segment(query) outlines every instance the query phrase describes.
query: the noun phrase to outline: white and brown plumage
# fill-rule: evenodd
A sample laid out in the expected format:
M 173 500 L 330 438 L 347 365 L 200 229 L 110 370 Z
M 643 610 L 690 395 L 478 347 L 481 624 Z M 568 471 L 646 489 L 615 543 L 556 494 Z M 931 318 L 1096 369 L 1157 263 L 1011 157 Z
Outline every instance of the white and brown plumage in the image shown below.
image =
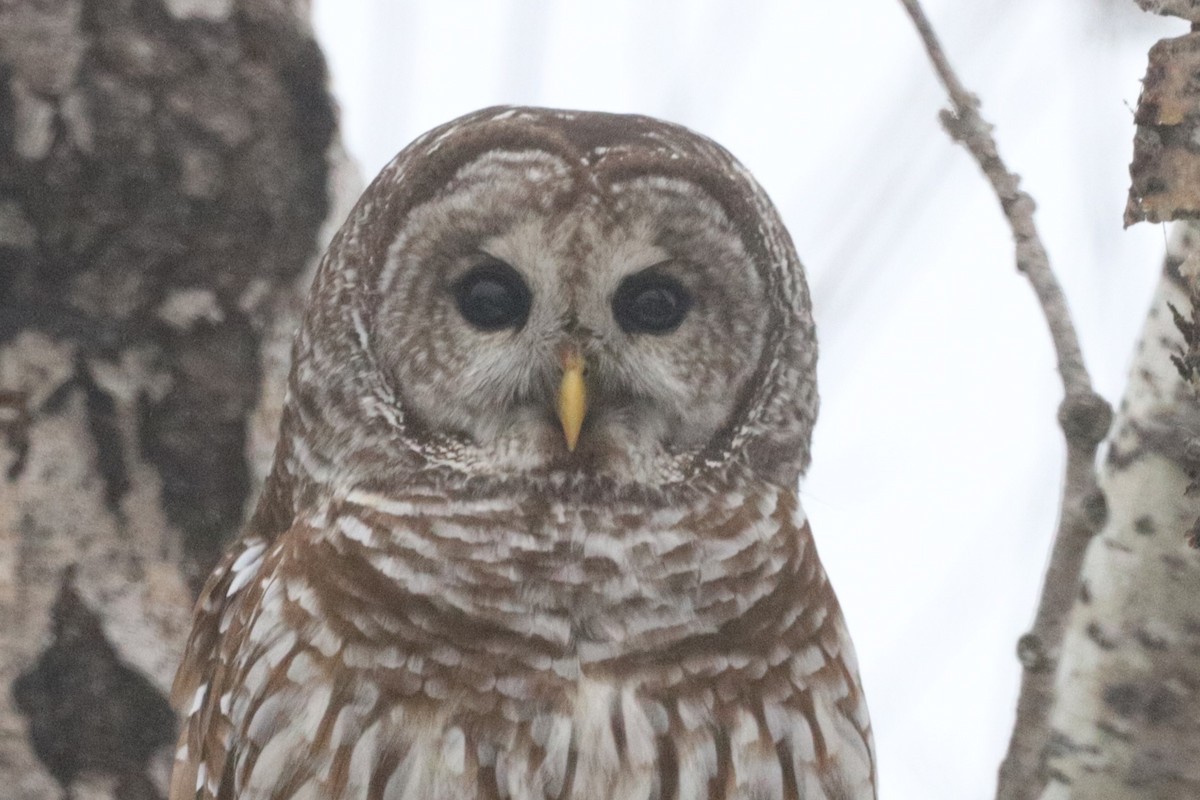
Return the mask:
M 857 800 L 876 797 L 871 734 L 849 636 L 796 496 L 816 413 L 815 342 L 804 274 L 776 212 L 752 178 L 724 149 L 684 128 L 642 117 L 507 107 L 477 112 L 426 134 L 401 153 L 370 186 L 331 246 L 318 274 L 297 343 L 275 467 L 247 532 L 217 568 L 202 595 L 175 693 L 185 718 L 170 797 L 263 800 L 467 798 L 724 798 Z

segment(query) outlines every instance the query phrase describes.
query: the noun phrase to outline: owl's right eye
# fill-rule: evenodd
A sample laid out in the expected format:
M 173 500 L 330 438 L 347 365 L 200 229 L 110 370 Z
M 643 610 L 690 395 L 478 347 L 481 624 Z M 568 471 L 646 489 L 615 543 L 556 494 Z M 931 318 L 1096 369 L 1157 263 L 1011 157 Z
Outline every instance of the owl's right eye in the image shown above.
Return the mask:
M 527 319 L 531 304 L 531 292 L 515 269 L 500 260 L 491 260 L 474 267 L 453 284 L 453 290 L 458 310 L 465 320 L 477 329 L 488 332 L 509 328 L 521 328 Z

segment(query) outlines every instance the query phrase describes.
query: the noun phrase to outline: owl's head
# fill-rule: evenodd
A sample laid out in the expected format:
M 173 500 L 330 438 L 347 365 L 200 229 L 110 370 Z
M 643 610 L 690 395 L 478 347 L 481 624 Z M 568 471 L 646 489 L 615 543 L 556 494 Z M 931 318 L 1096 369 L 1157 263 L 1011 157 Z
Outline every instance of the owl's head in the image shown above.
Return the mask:
M 532 480 L 555 486 L 657 488 L 701 478 L 755 477 L 780 484 L 793 484 L 808 461 L 811 430 L 816 415 L 815 340 L 804 274 L 787 233 L 762 189 L 722 147 L 684 128 L 645 117 L 523 108 L 495 108 L 468 115 L 426 134 L 403 151 L 373 182 L 335 239 L 319 271 L 295 353 L 289 407 L 294 467 L 324 481 L 497 482 Z

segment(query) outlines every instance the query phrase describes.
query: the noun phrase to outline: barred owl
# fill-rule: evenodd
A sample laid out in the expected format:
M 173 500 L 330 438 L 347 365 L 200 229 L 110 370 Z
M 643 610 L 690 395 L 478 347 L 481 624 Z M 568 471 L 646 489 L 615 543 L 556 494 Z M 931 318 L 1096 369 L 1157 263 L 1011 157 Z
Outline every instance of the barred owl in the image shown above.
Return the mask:
M 492 108 L 463 117 L 421 136 L 380 173 L 333 241 L 318 271 L 298 335 L 274 467 L 248 529 L 206 582 L 174 691 L 183 719 L 170 797 L 230 800 L 565 798 L 604 800 L 723 798 L 859 800 L 876 797 L 872 738 L 851 642 L 796 495 L 817 410 L 814 329 L 803 271 L 776 211 L 751 176 L 720 146 L 684 128 L 645 117 L 525 108 Z

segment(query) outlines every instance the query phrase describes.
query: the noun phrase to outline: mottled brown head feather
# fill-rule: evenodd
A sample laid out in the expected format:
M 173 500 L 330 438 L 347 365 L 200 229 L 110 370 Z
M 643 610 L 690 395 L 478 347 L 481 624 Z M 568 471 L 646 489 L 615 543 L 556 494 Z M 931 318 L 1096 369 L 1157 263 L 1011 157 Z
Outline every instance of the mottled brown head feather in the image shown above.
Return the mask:
M 381 300 L 380 282 L 396 237 L 413 212 L 445 191 L 462 168 L 486 154 L 542 152 L 570 166 L 573 191 L 598 193 L 633 177 L 660 176 L 693 184 L 718 204 L 736 230 L 765 290 L 767 322 L 753 377 L 746 381 L 731 415 L 709 441 L 694 449 L 674 482 L 682 484 L 748 472 L 783 486 L 793 485 L 808 463 L 811 434 L 817 410 L 815 371 L 817 349 L 806 281 L 791 241 L 772 204 L 749 173 L 721 146 L 683 127 L 642 116 L 527 108 L 497 108 L 475 112 L 428 132 L 400 153 L 371 184 L 334 240 L 317 275 L 295 351 L 283 436 L 302 434 L 309 451 L 280 461 L 264 496 L 266 504 L 284 502 L 290 492 L 275 484 L 287 483 L 316 464 L 357 484 L 406 474 L 419 484 L 464 483 L 481 479 L 462 443 L 443 431 L 429 429 L 404 405 L 403 388 L 390 384 L 374 351 Z M 557 193 L 549 202 L 567 205 L 578 200 L 569 191 Z M 260 512 L 260 520 L 278 515 Z M 649 487 L 623 487 L 632 492 Z

